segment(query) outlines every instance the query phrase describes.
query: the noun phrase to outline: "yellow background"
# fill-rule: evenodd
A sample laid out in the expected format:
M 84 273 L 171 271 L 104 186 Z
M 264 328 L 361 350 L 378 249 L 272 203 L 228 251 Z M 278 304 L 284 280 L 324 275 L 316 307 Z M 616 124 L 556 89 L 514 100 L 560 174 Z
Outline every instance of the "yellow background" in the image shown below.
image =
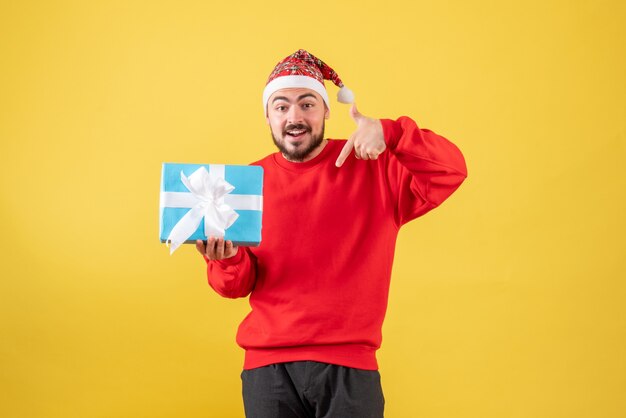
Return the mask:
M 0 12 L 0 275 L 0 416 L 9 418 L 54 417 L 243 417 L 239 377 L 244 353 L 234 343 L 235 329 L 248 310 L 247 300 L 222 300 L 206 284 L 204 263 L 189 245 L 170 256 L 158 239 L 158 191 L 162 161 L 246 164 L 274 151 L 262 111 L 261 91 L 275 63 L 299 48 L 309 49 L 332 66 L 356 95 L 361 113 L 377 117 L 412 116 L 418 123 L 451 139 L 465 152 L 470 178 L 442 207 L 405 227 L 400 234 L 380 360 L 388 417 L 457 418 L 614 418 L 626 416 L 626 291 L 625 280 L 626 146 L 626 9 L 623 1 L 446 1 L 256 2 L 164 1 L 1 1 Z M 347 108 L 333 101 L 327 136 L 346 138 L 354 127 Z M 331 99 L 338 89 L 328 86 Z

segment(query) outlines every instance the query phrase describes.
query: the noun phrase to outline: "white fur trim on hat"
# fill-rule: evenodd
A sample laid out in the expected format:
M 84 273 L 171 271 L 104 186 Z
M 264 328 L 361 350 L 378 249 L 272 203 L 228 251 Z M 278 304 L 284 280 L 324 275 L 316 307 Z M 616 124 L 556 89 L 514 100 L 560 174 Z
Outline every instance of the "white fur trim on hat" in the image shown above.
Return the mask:
M 330 107 L 328 95 L 324 85 L 314 78 L 308 76 L 298 75 L 290 75 L 288 76 L 280 76 L 269 82 L 266 86 L 263 93 L 263 103 L 265 115 L 267 116 L 267 104 L 271 95 L 278 90 L 288 88 L 308 88 L 316 92 L 321 95 L 328 108 L 330 109 Z

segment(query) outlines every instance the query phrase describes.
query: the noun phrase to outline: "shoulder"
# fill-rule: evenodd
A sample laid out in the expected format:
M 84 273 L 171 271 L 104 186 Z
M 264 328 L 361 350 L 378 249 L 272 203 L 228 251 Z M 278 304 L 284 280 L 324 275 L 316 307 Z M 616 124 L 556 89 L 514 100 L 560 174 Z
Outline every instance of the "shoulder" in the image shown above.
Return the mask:
M 345 145 L 347 141 L 347 139 L 330 139 L 329 137 L 327 146 L 330 147 L 331 152 L 334 153 L 339 154 Z
M 275 153 L 272 153 L 261 159 L 250 163 L 249 165 L 260 166 L 266 167 L 274 158 Z

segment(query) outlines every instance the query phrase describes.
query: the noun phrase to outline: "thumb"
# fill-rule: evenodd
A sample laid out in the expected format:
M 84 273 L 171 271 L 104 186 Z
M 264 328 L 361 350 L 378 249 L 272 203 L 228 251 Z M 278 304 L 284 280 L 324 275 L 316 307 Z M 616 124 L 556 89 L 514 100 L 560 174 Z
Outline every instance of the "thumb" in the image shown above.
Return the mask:
M 198 252 L 204 256 L 206 251 L 205 245 L 204 244 L 202 240 L 196 240 L 196 248 Z
M 356 106 L 356 103 L 353 103 L 350 110 L 350 114 L 354 121 L 358 123 L 358 122 L 362 117 Z
M 352 150 L 354 141 L 353 137 L 351 137 L 346 143 L 340 153 L 336 161 L 336 165 L 337 167 L 341 167 Z

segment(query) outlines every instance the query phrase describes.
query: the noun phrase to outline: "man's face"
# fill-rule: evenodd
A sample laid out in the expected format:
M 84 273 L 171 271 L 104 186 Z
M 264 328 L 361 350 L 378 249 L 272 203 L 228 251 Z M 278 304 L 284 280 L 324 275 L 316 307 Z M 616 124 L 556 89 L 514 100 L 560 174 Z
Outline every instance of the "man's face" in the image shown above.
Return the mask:
M 278 90 L 270 96 L 267 106 L 267 121 L 270 127 L 274 142 L 286 159 L 293 161 L 305 161 L 312 158 L 319 153 L 324 136 L 325 119 L 330 115 L 321 96 L 312 90 L 305 88 L 289 88 Z

